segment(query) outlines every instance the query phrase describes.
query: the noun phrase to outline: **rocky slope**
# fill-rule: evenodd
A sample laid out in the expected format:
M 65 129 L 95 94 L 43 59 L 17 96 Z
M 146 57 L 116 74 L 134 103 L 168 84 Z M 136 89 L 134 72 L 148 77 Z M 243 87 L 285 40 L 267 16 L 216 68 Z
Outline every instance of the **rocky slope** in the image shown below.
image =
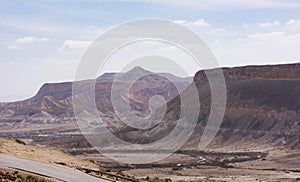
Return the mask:
M 292 149 L 300 149 L 300 63 L 296 64 L 265 66 L 250 66 L 234 68 L 223 68 L 227 90 L 227 102 L 225 114 L 221 127 L 217 135 L 209 147 L 212 148 L 218 148 L 225 147 L 239 149 L 257 145 L 276 146 L 286 146 Z M 138 131 L 132 128 L 128 128 L 119 133 L 120 137 L 142 143 L 152 142 L 160 139 L 173 129 L 175 121 L 179 116 L 180 112 L 180 97 L 176 97 L 168 103 L 168 107 L 164 122 L 155 127 L 145 131 Z M 195 75 L 194 80 L 198 90 L 201 107 L 199 113 L 199 118 L 197 126 L 193 134 L 184 148 L 190 148 L 194 149 L 197 147 L 211 111 L 211 97 L 209 84 L 204 71 L 200 71 Z M 189 94 L 190 90 L 189 88 L 181 94 Z M 166 122 L 170 124 L 168 128 L 163 127 Z
M 35 96 L 29 99 L 22 101 L 7 103 L 0 103 L 0 136 L 8 137 L 35 138 L 39 136 L 53 136 L 64 131 L 68 134 L 77 135 L 78 129 L 74 114 L 72 100 L 72 82 L 65 82 L 63 83 L 47 83 L 43 85 Z M 111 91 L 113 83 L 116 85 L 117 92 L 123 90 L 128 83 L 136 80 L 128 92 L 120 92 L 120 98 L 125 97 L 129 99 L 130 106 L 137 114 L 146 116 L 150 113 L 149 100 L 153 95 L 161 95 L 167 102 L 176 96 L 190 84 L 192 77 L 180 78 L 170 74 L 161 73 L 155 74 L 143 69 L 140 67 L 136 67 L 125 73 L 118 73 L 118 76 L 127 82 L 119 82 L 114 79 L 117 73 L 106 73 L 97 78 L 95 82 L 95 99 L 97 108 L 101 115 L 106 116 L 111 124 L 115 123 L 115 118 L 113 106 L 111 100 Z M 82 83 L 93 81 L 94 80 L 87 80 Z
M 223 68 L 227 90 L 227 102 L 225 114 L 221 127 L 209 148 L 220 148 L 233 147 L 237 150 L 251 146 L 285 146 L 292 149 L 300 149 L 300 64 L 295 64 L 264 66 L 249 66 L 233 68 Z M 71 94 L 72 90 L 72 83 L 64 83 L 62 84 L 45 84 L 40 90 L 36 96 L 28 100 L 0 105 L 0 113 L 1 135 L 12 137 L 30 138 L 39 143 L 67 148 L 85 148 L 89 146 L 79 132 L 73 115 Z M 141 114 L 149 114 L 149 108 L 148 101 L 151 96 L 158 94 L 163 96 L 168 100 L 167 109 L 163 122 L 149 129 L 140 130 L 123 125 L 113 130 L 116 136 L 127 141 L 141 143 L 149 143 L 164 137 L 173 129 L 176 119 L 180 117 L 181 102 L 176 89 L 168 82 L 160 77 L 154 75 L 140 79 L 132 88 L 130 93 L 131 107 Z M 199 71 L 194 78 L 201 104 L 198 122 L 193 134 L 184 148 L 193 149 L 197 147 L 211 111 L 211 91 L 204 71 Z M 96 102 L 98 110 L 113 124 L 121 124 L 114 115 L 110 97 L 110 90 L 115 73 L 107 73 L 97 79 L 96 90 Z M 141 69 L 137 68 L 121 75 L 129 80 L 141 71 L 145 72 Z M 184 89 L 187 85 L 187 80 L 176 78 L 176 82 L 181 83 Z M 187 88 L 182 94 L 189 94 L 192 88 Z M 196 104 L 191 98 L 191 105 Z M 122 89 L 122 83 L 118 84 Z

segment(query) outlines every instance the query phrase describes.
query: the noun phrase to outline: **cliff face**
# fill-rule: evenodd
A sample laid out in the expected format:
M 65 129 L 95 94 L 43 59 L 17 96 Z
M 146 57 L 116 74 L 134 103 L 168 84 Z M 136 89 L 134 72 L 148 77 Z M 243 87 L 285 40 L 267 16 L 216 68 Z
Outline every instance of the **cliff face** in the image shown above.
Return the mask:
M 241 68 L 223 69 L 226 78 L 227 88 L 227 103 L 225 117 L 218 135 L 221 140 L 225 145 L 237 141 L 237 135 L 241 139 L 246 138 L 249 140 L 253 139 L 258 143 L 281 145 L 286 145 L 293 148 L 300 146 L 299 134 L 300 128 L 300 64 L 293 64 L 289 65 L 267 66 L 253 66 Z M 195 78 L 196 82 L 201 83 L 202 72 L 199 72 Z
M 7 103 L 0 103 L 0 124 L 9 121 L 12 126 L 22 121 L 28 123 L 32 122 L 34 120 L 41 120 L 42 123 L 48 119 L 52 122 L 54 121 L 61 122 L 61 117 L 70 117 L 70 121 L 74 119 L 72 100 L 72 82 L 65 82 L 63 83 L 47 83 L 43 85 L 35 96 L 29 99 L 22 101 Z M 168 101 L 178 95 L 179 91 L 180 91 L 187 87 L 192 80 L 192 78 L 182 78 L 176 77 L 170 74 L 155 74 L 138 67 L 136 67 L 125 73 L 119 73 L 119 76 L 128 81 L 132 81 L 137 78 L 142 77 L 134 83 L 128 93 L 124 93 L 119 97 L 128 97 L 130 101 L 130 105 L 133 109 L 141 114 L 145 114 L 149 113 L 149 108 L 148 101 L 151 96 L 159 94 Z M 98 111 L 105 115 L 111 115 L 113 108 L 111 101 L 111 91 L 116 73 L 106 73 L 95 80 L 95 99 Z M 115 88 L 122 90 L 128 83 L 117 82 Z M 179 90 L 173 85 L 174 81 Z M 88 82 L 93 80 L 87 80 L 82 82 Z
M 263 143 L 279 145 L 286 145 L 292 148 L 299 148 L 300 144 L 300 64 L 295 64 L 291 65 L 270 66 L 254 67 L 247 67 L 239 69 L 235 68 L 231 69 L 224 69 L 227 85 L 227 103 L 225 115 L 221 128 L 219 132 L 219 137 L 228 144 L 228 142 L 233 142 L 236 140 L 236 136 L 240 136 L 241 138 L 256 139 L 258 144 Z
M 217 135 L 209 147 L 243 146 L 250 145 L 280 145 L 292 148 L 300 149 L 300 63 L 296 64 L 263 66 L 251 66 L 232 68 L 223 68 L 227 92 L 227 99 L 225 115 Z M 73 114 L 72 103 L 72 83 L 62 83 L 58 84 L 45 84 L 40 90 L 36 96 L 30 99 L 23 101 L 11 103 L 0 104 L 0 134 L 12 131 L 17 131 L 19 136 L 21 127 L 23 133 L 30 133 L 26 128 L 39 133 L 45 131 L 40 127 L 45 128 L 45 122 L 47 125 L 46 129 L 49 135 L 53 132 L 79 131 L 76 124 Z M 169 82 L 156 76 L 150 76 L 136 82 L 131 89 L 129 94 L 131 103 L 131 108 L 141 114 L 145 114 L 149 113 L 148 101 L 151 96 L 158 94 L 163 96 L 169 101 L 167 104 L 167 111 L 162 122 L 154 127 L 146 130 L 139 130 L 123 125 L 119 128 L 116 128 L 112 131 L 120 138 L 131 142 L 144 143 L 152 142 L 164 137 L 173 129 L 177 119 L 180 117 L 181 101 L 177 91 Z M 199 116 L 198 123 L 193 134 L 184 148 L 197 147 L 211 111 L 211 92 L 209 84 L 204 71 L 200 71 L 194 76 L 194 81 L 198 92 L 201 105 L 199 112 Z M 111 93 L 112 79 L 116 76 L 112 73 L 108 73 L 97 79 L 96 90 L 96 104 L 98 109 L 107 119 L 112 125 L 120 123 L 114 115 L 113 108 L 111 102 Z M 189 84 L 185 79 L 176 78 L 176 82 L 180 83 L 184 89 Z M 72 133 L 72 146 L 75 146 L 82 141 L 82 138 L 75 140 Z M 130 80 L 132 75 L 143 70 L 138 69 L 124 76 Z M 196 101 L 190 98 L 189 104 L 196 107 Z M 191 88 L 188 88 L 181 93 L 189 95 Z M 71 121 L 74 125 L 65 127 Z M 123 83 L 118 83 L 121 90 Z M 37 129 L 31 128 L 33 123 Z M 49 127 L 54 131 L 50 132 Z M 64 134 L 64 138 L 69 137 Z M 38 140 L 42 140 L 39 135 Z M 56 135 L 51 138 L 59 137 Z M 31 134 L 30 137 L 36 136 Z M 38 128 L 36 124 L 40 124 Z M 163 111 L 158 110 L 158 113 Z
M 227 90 L 227 101 L 225 115 L 217 135 L 214 140 L 209 147 L 224 147 L 234 145 L 244 146 L 248 144 L 255 145 L 283 145 L 292 148 L 300 148 L 300 64 L 291 64 L 289 65 L 259 66 L 251 66 L 232 68 L 223 68 Z M 145 143 L 157 140 L 166 135 L 174 126 L 175 121 L 180 115 L 180 97 L 176 97 L 168 103 L 168 107 L 163 124 L 157 126 L 146 132 L 128 131 L 119 134 L 127 139 L 131 136 L 136 136 L 135 139 L 141 143 Z M 195 75 L 194 79 L 199 95 L 201 106 L 199 113 L 198 125 L 186 146 L 188 148 L 193 146 L 197 147 L 211 111 L 211 97 L 209 84 L 204 71 L 200 71 Z M 170 126 L 166 129 L 162 129 L 166 121 Z M 187 94 L 191 91 L 189 88 L 181 94 Z

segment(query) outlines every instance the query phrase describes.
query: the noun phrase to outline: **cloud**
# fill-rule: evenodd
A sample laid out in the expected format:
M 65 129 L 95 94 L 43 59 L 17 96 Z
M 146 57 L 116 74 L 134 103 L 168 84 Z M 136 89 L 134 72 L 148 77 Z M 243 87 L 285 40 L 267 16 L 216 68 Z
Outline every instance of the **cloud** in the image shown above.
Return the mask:
M 274 22 L 270 22 L 258 23 L 259 26 L 263 28 L 267 27 L 280 26 L 281 24 L 281 22 L 280 21 L 276 21 Z
M 124 1 L 134 2 L 151 3 L 160 4 L 168 6 L 172 6 L 185 7 L 196 9 L 202 9 L 200 10 L 206 9 L 227 8 L 225 7 L 235 8 L 256 9 L 254 8 L 261 9 L 276 9 L 280 8 L 280 9 L 284 8 L 293 9 L 299 9 L 300 7 L 300 3 L 299 1 L 291 0 L 264 0 L 266 1 L 258 0 L 253 0 L 249 1 L 241 0 L 213 0 L 215 1 L 209 0 L 188 0 L 184 1 L 180 0 L 121 0 Z
M 211 31 L 217 33 L 220 32 L 226 32 L 226 29 L 224 28 L 216 28 Z
M 104 26 L 100 27 L 92 25 L 88 26 L 80 25 L 74 25 L 62 24 L 58 22 L 54 21 L 54 22 L 49 21 L 45 22 L 40 22 L 26 19 L 18 18 L 10 18 L 4 17 L 3 19 L 1 16 L 0 21 L 0 27 L 2 27 L 6 29 L 25 33 L 29 32 L 33 35 L 37 35 L 42 36 L 51 37 L 54 39 L 59 39 L 63 37 L 65 39 L 73 39 L 73 37 L 75 37 L 79 39 L 92 39 L 94 38 L 105 31 L 111 28 L 110 26 Z
M 203 19 L 198 19 L 194 21 L 178 20 L 172 21 L 175 23 L 182 24 L 180 25 L 193 26 L 210 26 L 210 24 Z
M 17 45 L 9 45 L 8 48 L 11 49 L 16 49 L 17 47 Z
M 197 20 L 193 22 L 192 21 L 192 25 L 201 26 L 209 26 L 211 25 L 204 20 L 205 19 L 199 19 Z
M 0 25 L 4 27 L 11 28 L 23 31 L 32 32 L 40 32 L 53 34 L 54 32 L 55 34 L 62 33 L 68 33 L 75 29 L 73 29 L 70 27 L 65 26 L 58 24 L 48 24 L 50 23 L 45 24 L 45 22 L 37 22 L 25 20 L 20 19 L 22 18 L 15 19 L 17 18 L 9 18 L 5 17 L 0 20 Z
M 286 25 L 300 25 L 300 20 L 290 19 L 290 20 L 286 22 Z
M 186 24 L 189 23 L 185 20 L 176 20 L 172 22 L 175 22 L 173 23 L 181 24 L 184 25 L 182 24 Z
M 18 39 L 15 41 L 19 44 L 33 43 L 36 42 L 44 42 L 49 40 L 49 38 L 45 37 L 41 38 L 33 37 L 26 37 Z
M 273 32 L 269 33 L 258 33 L 249 35 L 248 38 L 253 39 L 257 39 L 261 40 L 266 39 L 275 39 L 285 36 L 285 33 L 283 32 Z
M 82 51 L 86 49 L 92 42 L 93 41 L 86 41 L 70 40 L 65 40 L 61 47 L 57 50 L 60 52 L 67 51 Z

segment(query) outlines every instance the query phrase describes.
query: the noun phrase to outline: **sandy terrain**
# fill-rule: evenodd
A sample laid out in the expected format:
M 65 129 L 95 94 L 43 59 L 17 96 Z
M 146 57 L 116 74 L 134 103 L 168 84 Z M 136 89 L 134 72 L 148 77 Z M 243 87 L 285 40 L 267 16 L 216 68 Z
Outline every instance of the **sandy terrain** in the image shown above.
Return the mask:
M 114 180 L 117 178 L 113 175 L 116 175 L 124 177 L 131 178 L 131 176 L 127 175 L 125 176 L 120 170 L 116 170 L 105 167 L 100 165 L 96 162 L 92 160 L 79 158 L 72 155 L 53 148 L 48 147 L 38 146 L 27 145 L 24 141 L 16 139 L 8 139 L 0 138 L 0 153 L 24 159 L 28 159 L 30 160 L 66 168 L 76 170 L 78 171 L 77 167 L 81 168 L 80 172 L 87 172 L 81 169 L 92 169 L 98 171 L 98 170 L 105 171 L 106 174 L 95 172 L 89 172 L 87 173 L 105 179 L 110 179 Z M 4 167 L 0 165 L 0 170 L 7 171 Z M 120 181 L 126 181 L 125 179 Z
M 170 179 L 173 181 L 238 181 L 242 182 L 261 181 L 293 181 L 300 181 L 300 151 L 296 150 L 287 150 L 279 147 L 277 148 L 265 148 L 265 150 L 255 150 L 232 152 L 222 150 L 216 151 L 180 151 L 161 161 L 152 164 L 136 165 L 128 165 L 120 164 L 106 158 L 100 154 L 91 154 L 80 157 L 96 160 L 112 168 L 123 170 L 124 173 L 135 177 L 143 181 L 165 181 L 165 179 Z
M 60 181 L 52 178 L 49 178 L 26 172 L 18 170 L 11 169 L 6 167 L 4 167 L 0 165 L 0 181 L 5 181 L 3 182 L 10 181 L 15 181 L 20 182 L 24 181 L 41 182 L 58 182 Z
M 100 167 L 95 162 L 88 160 L 80 159 L 71 155 L 55 149 L 38 146 L 33 146 L 25 145 L 20 142 L 19 143 L 12 139 L 2 139 L 1 137 L 0 142 L 0 153 L 6 154 L 17 157 L 36 161 L 56 165 L 69 167 L 71 168 L 82 167 L 94 169 L 98 169 Z

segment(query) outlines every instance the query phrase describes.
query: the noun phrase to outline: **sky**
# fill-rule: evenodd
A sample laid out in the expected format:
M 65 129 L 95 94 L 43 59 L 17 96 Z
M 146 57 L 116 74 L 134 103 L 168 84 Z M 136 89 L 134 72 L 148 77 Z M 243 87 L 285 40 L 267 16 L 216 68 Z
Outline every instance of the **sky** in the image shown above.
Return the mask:
M 9 1 L 0 1 L 0 81 L 1 85 L 0 102 L 16 101 L 32 97 L 44 83 L 72 81 L 81 57 L 89 45 L 103 33 L 119 24 L 133 20 L 148 18 L 152 18 L 169 20 L 185 26 L 197 33 L 205 42 L 214 54 L 220 66 L 226 66 L 230 67 L 248 65 L 279 64 L 300 62 L 300 0 L 254 0 L 250 1 L 238 0 L 114 0 L 31 0 L 24 1 L 20 0 L 11 0 Z M 193 75 L 196 69 L 188 74 Z

